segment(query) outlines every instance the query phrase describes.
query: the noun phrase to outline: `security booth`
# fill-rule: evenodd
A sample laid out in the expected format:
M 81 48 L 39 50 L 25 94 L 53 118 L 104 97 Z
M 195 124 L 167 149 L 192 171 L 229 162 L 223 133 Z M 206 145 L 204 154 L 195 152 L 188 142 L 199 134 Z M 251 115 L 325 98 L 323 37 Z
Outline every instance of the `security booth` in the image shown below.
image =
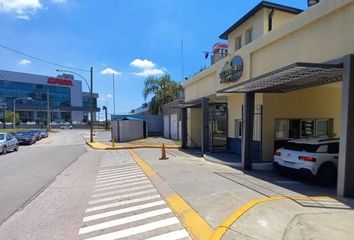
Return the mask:
M 148 125 L 147 127 L 146 121 L 138 118 L 129 117 L 125 117 L 120 119 L 112 121 L 112 125 L 113 137 L 115 142 L 126 142 L 145 138 L 149 135 L 147 135 L 147 131 Z
M 333 1 L 324 0 L 304 11 L 263 1 L 223 33 L 220 38 L 228 41 L 228 56 L 215 63 L 208 68 L 184 82 L 186 103 L 192 103 L 213 96 L 226 98 L 228 122 L 228 146 L 228 150 L 239 151 L 244 169 L 251 169 L 255 159 L 254 155 L 259 153 L 261 162 L 273 162 L 274 150 L 291 139 L 316 137 L 339 138 L 340 143 L 338 159 L 338 181 L 337 193 L 341 196 L 354 196 L 354 147 L 353 139 L 354 133 L 354 98 L 353 93 L 354 69 L 353 64 L 354 44 L 354 32 L 349 30 L 354 19 L 354 1 L 350 0 Z M 195 118 L 192 111 L 186 110 L 182 118 L 186 123 L 182 123 L 186 130 L 181 129 L 186 135 L 181 137 L 187 142 L 187 137 L 200 129 L 200 125 L 207 126 L 204 121 L 186 121 Z

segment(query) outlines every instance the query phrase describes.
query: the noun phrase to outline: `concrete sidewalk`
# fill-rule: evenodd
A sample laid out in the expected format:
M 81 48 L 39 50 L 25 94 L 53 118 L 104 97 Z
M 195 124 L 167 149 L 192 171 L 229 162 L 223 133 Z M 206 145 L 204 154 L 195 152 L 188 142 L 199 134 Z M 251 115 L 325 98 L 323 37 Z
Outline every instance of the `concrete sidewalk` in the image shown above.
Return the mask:
M 156 148 L 160 149 L 162 146 L 162 144 L 165 144 L 165 147 L 169 149 L 179 149 L 181 146 L 180 142 L 160 137 L 149 137 L 144 139 L 140 139 L 127 142 L 112 143 L 111 138 L 111 132 L 107 131 L 100 131 L 95 133 L 94 142 L 88 142 L 89 138 L 88 135 L 85 135 L 84 138 L 89 146 L 97 150 L 123 150 L 127 149 L 150 148 Z
M 330 189 L 283 177 L 274 172 L 243 172 L 227 166 L 208 162 L 203 159 L 178 150 L 168 150 L 169 160 L 159 160 L 160 151 L 152 149 L 140 149 L 135 151 L 166 183 L 172 189 L 188 203 L 212 228 L 214 232 L 208 239 L 350 239 L 354 239 L 354 229 L 352 225 L 354 218 L 354 213 L 353 209 L 354 203 L 353 199 L 335 199 L 335 189 Z

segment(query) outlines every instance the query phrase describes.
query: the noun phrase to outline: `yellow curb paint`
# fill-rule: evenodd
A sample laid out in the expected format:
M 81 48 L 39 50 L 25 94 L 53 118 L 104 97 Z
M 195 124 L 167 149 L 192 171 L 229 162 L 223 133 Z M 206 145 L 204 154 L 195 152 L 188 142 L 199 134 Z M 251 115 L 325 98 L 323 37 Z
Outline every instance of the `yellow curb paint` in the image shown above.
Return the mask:
M 194 239 L 200 240 L 209 239 L 212 235 L 214 231 L 210 225 L 195 211 L 192 207 L 177 194 L 172 194 L 174 195 L 167 196 L 165 199 L 167 203 L 180 219 L 185 227 L 186 227 Z
M 193 239 L 200 240 L 204 240 L 209 239 L 212 235 L 214 231 L 210 225 L 180 196 L 175 193 L 167 196 L 162 196 L 166 202 L 172 210 L 177 216 L 181 222 L 191 235 Z M 152 179 L 158 180 L 160 177 L 136 152 L 132 150 L 127 150 L 132 157 L 146 174 Z
M 132 157 L 137 163 L 147 176 L 151 178 L 157 178 L 158 176 L 156 172 L 139 156 L 136 152 L 132 150 L 128 150 L 129 153 Z
M 143 148 L 154 149 L 160 149 L 161 147 L 161 145 L 145 145 L 127 146 L 116 146 L 112 147 L 99 142 L 87 142 L 89 141 L 85 142 L 91 147 L 98 150 L 120 150 L 139 149 Z M 165 148 L 168 149 L 179 149 L 180 147 L 180 145 L 166 145 Z
M 256 199 L 250 201 L 237 210 L 231 215 L 220 225 L 217 228 L 209 239 L 210 240 L 221 240 L 224 235 L 230 227 L 233 224 L 243 215 L 250 210 L 250 209 L 259 204 L 271 201 L 282 200 L 328 200 L 332 199 L 332 198 L 325 196 L 306 197 L 304 196 L 275 196 L 271 197 Z

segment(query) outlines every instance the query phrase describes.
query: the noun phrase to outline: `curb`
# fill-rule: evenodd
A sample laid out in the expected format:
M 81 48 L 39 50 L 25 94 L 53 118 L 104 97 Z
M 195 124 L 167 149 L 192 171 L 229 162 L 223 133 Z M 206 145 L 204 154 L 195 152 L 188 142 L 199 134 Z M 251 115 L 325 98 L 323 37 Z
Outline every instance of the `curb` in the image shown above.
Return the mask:
M 162 146 L 160 145 L 145 145 L 127 146 L 120 146 L 112 147 L 99 142 L 92 142 L 86 141 L 86 144 L 92 148 L 98 150 L 120 150 L 139 149 L 143 148 L 154 149 L 161 149 Z M 182 147 L 178 145 L 165 145 L 165 148 L 168 149 L 179 149 Z

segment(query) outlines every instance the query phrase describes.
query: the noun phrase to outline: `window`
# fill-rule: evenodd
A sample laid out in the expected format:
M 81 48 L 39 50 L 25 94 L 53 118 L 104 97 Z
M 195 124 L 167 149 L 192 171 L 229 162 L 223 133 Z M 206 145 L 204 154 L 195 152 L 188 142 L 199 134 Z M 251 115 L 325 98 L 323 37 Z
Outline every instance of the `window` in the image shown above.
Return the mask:
M 289 137 L 289 120 L 285 120 L 287 119 L 283 120 L 276 120 L 275 125 L 275 139 L 288 139 Z
M 329 120 L 325 119 L 326 120 L 317 120 L 316 123 L 316 135 L 319 136 L 329 136 L 329 124 L 330 126 Z
M 235 42 L 235 51 L 239 50 L 242 46 L 242 38 L 243 37 L 240 36 L 236 37 Z
M 241 138 L 242 136 L 242 120 L 238 119 L 235 119 L 235 138 Z
M 313 120 L 302 120 L 301 123 L 301 136 L 304 137 L 310 137 L 315 135 L 314 132 L 315 121 Z
M 327 153 L 328 151 L 328 145 L 320 145 L 318 149 L 317 148 L 317 153 Z
M 253 41 L 253 27 L 252 27 L 247 30 L 246 31 L 245 40 L 245 44 L 247 44 Z

